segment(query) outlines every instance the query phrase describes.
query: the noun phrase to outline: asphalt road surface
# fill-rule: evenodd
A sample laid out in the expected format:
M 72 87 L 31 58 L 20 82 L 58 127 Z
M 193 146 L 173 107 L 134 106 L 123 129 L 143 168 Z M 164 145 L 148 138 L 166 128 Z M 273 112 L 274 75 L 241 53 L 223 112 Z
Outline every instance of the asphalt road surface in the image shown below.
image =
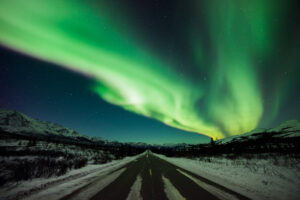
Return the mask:
M 149 151 L 134 161 L 129 163 L 121 168 L 110 173 L 112 177 L 115 173 L 119 173 L 114 180 L 103 188 L 98 188 L 100 190 L 87 199 L 96 200 L 128 200 L 133 199 L 156 200 L 163 200 L 167 199 L 171 200 L 184 199 L 206 200 L 225 199 L 248 199 L 248 198 L 226 188 L 202 177 L 196 175 L 183 169 L 171 164 L 164 160 L 159 158 Z M 72 199 L 84 199 L 88 196 L 79 195 L 84 191 L 93 186 L 96 187 L 96 183 L 89 183 L 68 195 L 61 198 L 61 200 Z

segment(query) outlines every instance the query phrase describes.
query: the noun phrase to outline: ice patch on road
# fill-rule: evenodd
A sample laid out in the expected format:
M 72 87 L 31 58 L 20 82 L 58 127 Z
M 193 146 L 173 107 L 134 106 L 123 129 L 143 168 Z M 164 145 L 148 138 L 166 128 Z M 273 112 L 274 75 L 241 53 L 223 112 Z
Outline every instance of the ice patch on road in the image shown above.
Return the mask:
M 171 200 L 185 200 L 185 199 L 180 193 L 173 185 L 170 181 L 170 180 L 163 176 L 162 177 L 164 184 L 164 190 L 166 194 L 168 199 Z
M 226 192 L 215 187 L 211 185 L 205 183 L 194 177 L 179 169 L 176 170 L 178 171 L 182 174 L 190 179 L 202 188 L 204 189 L 213 195 L 217 197 L 221 200 L 238 200 L 238 198 L 230 194 L 226 193 Z
M 138 175 L 136 180 L 131 188 L 131 190 L 127 198 L 127 200 L 142 200 L 141 194 L 140 194 L 142 182 L 142 177 L 141 179 L 140 175 Z

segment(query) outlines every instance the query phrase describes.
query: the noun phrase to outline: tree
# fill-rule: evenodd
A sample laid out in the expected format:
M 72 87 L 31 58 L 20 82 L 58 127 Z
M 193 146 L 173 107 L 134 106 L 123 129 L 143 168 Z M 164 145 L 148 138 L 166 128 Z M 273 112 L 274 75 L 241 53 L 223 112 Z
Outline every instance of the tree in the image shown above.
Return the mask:
M 211 146 L 214 146 L 215 144 L 215 142 L 213 138 L 212 137 L 210 142 Z

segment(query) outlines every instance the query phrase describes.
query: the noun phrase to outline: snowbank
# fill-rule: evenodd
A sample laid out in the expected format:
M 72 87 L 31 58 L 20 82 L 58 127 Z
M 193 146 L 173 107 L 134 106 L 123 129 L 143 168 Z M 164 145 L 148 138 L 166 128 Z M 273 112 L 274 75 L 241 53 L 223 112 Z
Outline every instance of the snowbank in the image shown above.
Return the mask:
M 233 160 L 219 157 L 203 158 L 194 160 L 185 158 L 172 158 L 157 154 L 155 155 L 175 165 L 215 182 L 252 199 L 286 200 L 287 199 L 291 200 L 300 198 L 300 163 L 297 161 L 292 161 L 289 163 L 284 163 L 288 160 L 283 157 L 278 157 L 277 164 L 271 159 L 264 159 L 252 158 L 254 159 L 238 158 Z
M 70 193 L 71 189 L 75 189 L 83 183 L 87 183 L 93 177 L 97 175 L 105 173 L 105 174 L 117 169 L 145 154 L 143 153 L 136 156 L 130 157 L 126 157 L 120 160 L 115 160 L 111 162 L 104 164 L 92 165 L 88 165 L 85 167 L 67 172 L 65 175 L 57 177 L 43 178 L 39 178 L 21 182 L 17 183 L 12 183 L 0 189 L 0 199 L 17 199 L 34 195 L 41 192 L 43 193 L 48 190 L 53 187 L 59 185 L 62 190 L 61 186 L 67 188 Z

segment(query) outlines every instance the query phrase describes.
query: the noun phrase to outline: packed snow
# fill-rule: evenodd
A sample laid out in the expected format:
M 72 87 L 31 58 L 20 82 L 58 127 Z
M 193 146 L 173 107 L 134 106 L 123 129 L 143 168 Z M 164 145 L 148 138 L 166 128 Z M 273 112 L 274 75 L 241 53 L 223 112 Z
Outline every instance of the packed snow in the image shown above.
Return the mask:
M 99 178 L 99 176 L 103 176 L 100 182 L 94 183 L 97 187 L 89 187 L 90 192 L 94 192 L 99 191 L 99 186 L 104 187 L 110 183 L 122 173 L 125 169 L 123 168 L 117 171 L 113 171 L 144 155 L 145 154 L 141 154 L 131 157 L 127 157 L 121 160 L 115 160 L 109 163 L 98 165 L 94 165 L 90 164 L 83 168 L 69 171 L 65 175 L 57 177 L 43 178 L 39 178 L 21 182 L 8 184 L 0 189 L 0 199 L 20 199 L 18 198 L 36 199 L 40 200 L 44 199 L 51 200 L 55 200 L 72 192 L 86 184 L 90 183 Z M 85 190 L 82 194 L 86 194 Z M 110 172 L 114 172 L 111 175 Z M 105 175 L 109 174 L 109 176 Z
M 0 126 L 3 131 L 15 133 L 21 133 L 42 134 L 52 134 L 68 136 L 76 137 L 80 137 L 81 135 L 75 131 L 68 128 L 66 128 L 58 124 L 54 124 L 49 122 L 43 122 L 39 120 L 35 119 L 32 118 L 26 115 L 16 111 L 7 110 L 3 109 L 0 109 Z
M 162 175 L 162 179 L 164 183 L 164 190 L 168 199 L 171 200 L 185 200 L 185 199 L 176 188 L 171 182 L 169 179 L 163 176 Z
M 129 194 L 127 198 L 127 200 L 142 200 L 141 193 L 142 179 L 140 175 L 138 175 L 136 180 L 132 186 Z
M 218 157 L 211 157 L 198 159 L 176 158 L 172 158 L 157 154 L 155 155 L 173 164 L 196 174 L 244 195 L 252 199 L 286 200 L 287 199 L 291 200 L 300 198 L 300 164 L 298 160 L 292 160 L 288 161 L 286 157 L 279 157 L 276 164 L 273 159 L 263 159 L 255 158 L 251 159 L 243 158 L 239 158 L 234 160 Z M 216 191 L 212 194 L 217 195 Z
M 266 129 L 256 129 L 250 132 L 240 135 L 236 135 L 224 138 L 225 139 L 217 140 L 216 143 L 219 144 L 224 144 L 229 143 L 235 141 L 241 141 L 239 142 L 245 141 L 251 139 L 255 139 L 262 136 L 262 135 L 267 133 L 272 134 L 273 137 L 279 137 L 283 138 L 294 137 L 300 137 L 300 120 L 290 120 L 282 123 L 278 126 L 274 128 Z

